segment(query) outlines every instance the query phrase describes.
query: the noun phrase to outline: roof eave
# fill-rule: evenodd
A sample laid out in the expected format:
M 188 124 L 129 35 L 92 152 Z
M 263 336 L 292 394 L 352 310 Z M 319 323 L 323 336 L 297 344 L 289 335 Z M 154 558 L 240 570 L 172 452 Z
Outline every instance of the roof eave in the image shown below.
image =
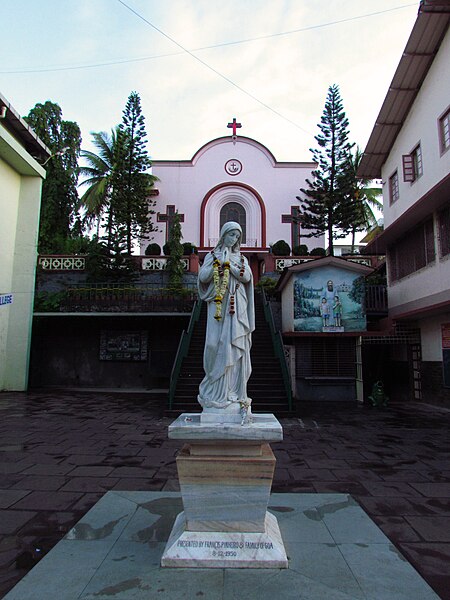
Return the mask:
M 431 0 L 421 2 L 417 18 L 375 123 L 362 157 L 357 174 L 359 177 L 373 179 L 381 177 L 381 170 L 409 113 L 419 91 L 443 40 L 450 22 L 450 0 L 442 0 L 438 3 Z
M 42 164 L 46 160 L 52 155 L 49 149 L 36 134 L 33 130 L 19 114 L 4 96 L 0 93 L 0 111 L 2 108 L 5 112 L 4 116 L 0 121 L 5 127 L 26 150 L 32 157 Z

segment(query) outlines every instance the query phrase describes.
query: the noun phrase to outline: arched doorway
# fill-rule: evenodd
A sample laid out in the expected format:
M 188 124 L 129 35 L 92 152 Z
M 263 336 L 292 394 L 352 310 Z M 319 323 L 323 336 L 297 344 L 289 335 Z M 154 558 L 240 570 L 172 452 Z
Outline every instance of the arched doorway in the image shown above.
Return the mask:
M 260 248 L 266 246 L 266 219 L 264 202 L 256 190 L 245 184 L 233 183 L 221 184 L 210 190 L 203 199 L 200 218 L 201 223 L 200 246 L 206 248 L 214 247 L 218 240 L 219 232 L 223 224 L 228 221 L 236 221 L 241 225 L 244 234 L 242 245 L 249 248 Z
M 220 215 L 220 229 L 226 222 L 233 221 L 239 223 L 242 229 L 242 238 L 241 243 L 246 246 L 246 212 L 243 206 L 237 202 L 229 202 L 221 208 Z

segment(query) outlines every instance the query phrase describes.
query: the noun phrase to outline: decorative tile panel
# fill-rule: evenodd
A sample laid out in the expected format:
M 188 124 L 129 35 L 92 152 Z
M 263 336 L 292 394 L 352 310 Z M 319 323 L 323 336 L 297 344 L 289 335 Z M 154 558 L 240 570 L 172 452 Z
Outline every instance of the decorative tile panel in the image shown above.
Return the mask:
M 156 271 L 165 270 L 167 267 L 167 257 L 161 258 L 143 258 L 141 263 L 142 267 L 142 270 L 151 270 Z M 182 258 L 181 261 L 184 270 L 187 271 L 189 270 L 189 259 L 185 258 Z
M 86 266 L 86 261 L 85 257 L 81 257 L 73 256 L 69 257 L 59 256 L 40 256 L 38 262 L 39 266 L 46 271 L 76 271 L 85 270 Z
M 275 267 L 276 271 L 283 271 L 284 269 L 285 268 L 300 264 L 313 260 L 315 259 L 303 258 L 281 258 L 275 260 Z

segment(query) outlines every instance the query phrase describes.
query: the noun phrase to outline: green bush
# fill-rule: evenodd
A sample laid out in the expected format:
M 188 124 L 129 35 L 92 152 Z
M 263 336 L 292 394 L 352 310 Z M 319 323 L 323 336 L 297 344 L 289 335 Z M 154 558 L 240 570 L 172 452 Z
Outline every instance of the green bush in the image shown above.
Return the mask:
M 273 244 L 272 249 L 272 253 L 277 256 L 289 256 L 291 252 L 291 249 L 288 243 L 283 240 L 278 240 L 277 242 Z
M 326 252 L 324 248 L 318 247 L 311 250 L 310 253 L 311 256 L 326 256 Z
M 273 278 L 269 277 L 262 277 L 258 283 L 256 287 L 260 289 L 264 289 L 265 292 L 267 296 L 273 296 L 275 293 L 275 289 L 278 282 L 278 279 Z
M 293 247 L 292 252 L 293 255 L 296 256 L 307 256 L 308 254 L 308 248 L 306 244 L 303 244 Z
M 158 257 L 161 253 L 161 247 L 156 243 L 151 243 L 146 247 L 145 252 L 146 257 L 147 256 L 152 255 L 158 255 Z
M 195 254 L 193 253 L 198 254 L 198 250 L 196 246 L 192 243 L 190 242 L 186 242 L 182 244 L 183 246 L 183 254 L 186 255 Z
M 39 312 L 59 312 L 61 305 L 67 297 L 67 291 L 51 292 L 43 291 L 35 293 L 34 304 L 34 311 Z

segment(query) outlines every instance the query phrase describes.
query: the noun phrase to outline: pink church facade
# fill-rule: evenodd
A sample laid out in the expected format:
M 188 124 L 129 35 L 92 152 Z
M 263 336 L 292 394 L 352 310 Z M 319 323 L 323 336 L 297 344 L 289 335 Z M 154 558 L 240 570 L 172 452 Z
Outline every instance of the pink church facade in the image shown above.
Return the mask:
M 300 188 L 307 187 L 306 179 L 312 179 L 312 172 L 316 166 L 314 162 L 278 162 L 273 155 L 265 146 L 253 139 L 242 136 L 232 135 L 216 139 L 207 143 L 196 152 L 191 160 L 169 161 L 153 160 L 153 172 L 158 178 L 154 221 L 160 231 L 154 233 L 151 241 L 163 246 L 167 240 L 171 221 L 175 212 L 181 214 L 183 241 L 192 243 L 199 248 L 200 252 L 209 250 L 216 244 L 221 226 L 226 221 L 232 220 L 240 222 L 244 233 L 243 250 L 247 255 L 269 252 L 269 246 L 279 240 L 284 240 L 292 247 L 305 243 L 309 250 L 324 244 L 323 238 L 306 238 L 295 218 L 299 203 L 295 196 L 301 195 Z M 144 240 L 141 245 L 142 255 L 150 240 Z

